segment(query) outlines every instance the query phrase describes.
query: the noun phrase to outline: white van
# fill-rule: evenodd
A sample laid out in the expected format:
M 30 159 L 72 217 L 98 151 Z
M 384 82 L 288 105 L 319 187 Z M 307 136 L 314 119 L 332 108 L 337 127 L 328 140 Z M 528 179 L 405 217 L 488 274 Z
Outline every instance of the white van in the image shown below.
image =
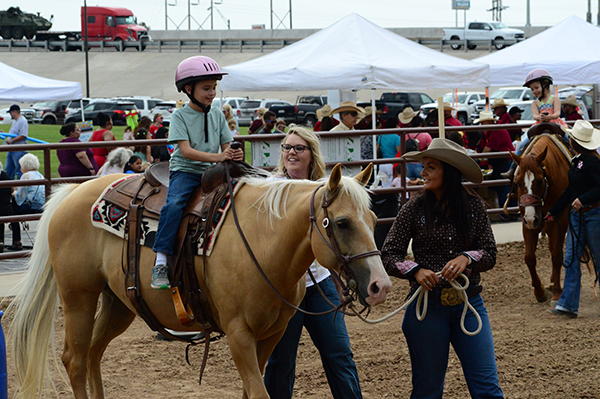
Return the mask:
M 136 105 L 139 113 L 139 118 L 146 116 L 152 119 L 152 111 L 158 103 L 162 103 L 164 101 L 161 99 L 154 98 L 147 96 L 130 96 L 126 97 L 116 97 L 112 100 L 132 102 Z

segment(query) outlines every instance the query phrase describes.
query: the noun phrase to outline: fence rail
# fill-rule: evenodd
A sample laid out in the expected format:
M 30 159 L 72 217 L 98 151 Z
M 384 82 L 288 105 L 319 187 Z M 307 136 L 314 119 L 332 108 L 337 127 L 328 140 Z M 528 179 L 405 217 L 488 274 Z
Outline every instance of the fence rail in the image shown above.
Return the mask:
M 104 142 L 59 143 L 0 146 L 0 152 L 39 150 L 43 151 L 43 179 L 19 181 L 0 181 L 0 188 L 39 185 L 45 185 L 46 198 L 50 197 L 52 185 L 67 183 L 79 183 L 96 178 L 95 176 L 85 177 L 53 178 L 51 174 L 52 169 L 50 153 L 59 149 L 100 148 L 129 147 L 132 141 L 112 141 Z M 401 158 L 375 159 L 345 162 L 331 162 L 326 165 L 331 166 L 340 163 L 344 166 L 365 166 L 371 163 L 376 165 L 380 164 L 399 163 L 403 165 L 401 172 L 402 187 L 371 189 L 374 194 L 387 194 L 392 193 L 399 194 L 403 204 L 406 200 L 406 194 L 422 190 L 420 186 L 406 186 L 406 178 L 405 160 Z M 436 133 L 440 130 L 436 127 L 428 127 L 424 128 L 406 128 L 329 132 L 319 132 L 320 138 L 355 137 L 388 134 L 399 134 L 401 138 L 401 150 L 405 152 L 406 134 L 421 132 Z M 257 141 L 283 139 L 285 134 L 264 134 L 260 135 L 237 136 L 233 139 L 242 143 Z M 40 220 L 41 214 L 26 214 L 28 215 L 7 216 L 0 217 L 0 223 Z M 465 186 L 470 188 L 491 187 L 509 184 L 509 180 L 504 179 L 486 180 L 479 184 L 464 182 Z M 490 153 L 470 155 L 475 159 L 510 157 L 510 152 L 491 152 Z M 532 125 L 511 124 L 507 125 L 486 125 L 484 130 L 527 128 Z M 139 146 L 147 145 L 151 146 L 166 145 L 167 139 L 155 139 L 151 140 L 136 140 L 135 144 Z M 0 260 L 24 257 L 29 255 L 31 251 L 21 251 L 10 253 L 0 253 Z M 460 127 L 445 127 L 446 132 L 461 131 L 483 130 L 481 126 L 464 126 Z M 500 208 L 488 209 L 488 214 L 499 214 L 504 211 Z M 393 223 L 393 217 L 378 220 L 378 223 Z M 518 207 L 513 207 L 508 210 L 513 213 L 518 211 Z M 600 120 L 591 120 L 592 124 L 600 124 Z

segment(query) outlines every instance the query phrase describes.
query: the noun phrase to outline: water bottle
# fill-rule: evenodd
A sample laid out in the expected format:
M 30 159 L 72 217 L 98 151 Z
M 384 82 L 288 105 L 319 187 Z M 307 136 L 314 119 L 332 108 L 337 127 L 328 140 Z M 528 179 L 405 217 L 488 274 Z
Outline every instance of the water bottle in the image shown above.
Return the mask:
M 0 309 L 0 399 L 8 399 L 7 382 L 7 375 L 6 352 L 5 337 L 2 328 L 1 323 L 1 319 L 4 313 Z

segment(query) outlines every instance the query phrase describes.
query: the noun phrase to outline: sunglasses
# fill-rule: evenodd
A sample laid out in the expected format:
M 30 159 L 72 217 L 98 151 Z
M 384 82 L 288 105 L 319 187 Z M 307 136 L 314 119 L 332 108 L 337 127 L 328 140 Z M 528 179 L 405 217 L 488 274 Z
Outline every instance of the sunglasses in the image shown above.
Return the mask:
M 296 153 L 300 153 L 304 152 L 304 150 L 308 149 L 310 152 L 310 147 L 303 145 L 296 145 L 282 144 L 281 147 L 284 152 L 289 152 L 292 148 L 294 149 Z
M 356 117 L 358 114 L 358 112 L 354 111 L 350 112 L 346 112 L 343 114 L 354 116 L 352 117 Z

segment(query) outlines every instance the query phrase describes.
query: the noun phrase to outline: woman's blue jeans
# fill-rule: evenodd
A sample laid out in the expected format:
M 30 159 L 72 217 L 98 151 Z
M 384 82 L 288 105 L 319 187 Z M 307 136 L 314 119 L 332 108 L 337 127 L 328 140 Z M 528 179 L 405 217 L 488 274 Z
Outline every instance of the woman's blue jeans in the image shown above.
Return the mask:
M 298 348 L 303 326 L 307 329 L 314 344 L 319 351 L 330 389 L 334 399 L 343 399 L 362 398 L 356 366 L 354 362 L 343 314 L 330 313 L 326 315 L 316 316 L 307 315 L 297 311 L 288 324 L 286 331 L 272 353 L 267 365 L 264 379 L 267 390 L 272 399 L 292 399 L 295 379 L 295 368 Z M 305 296 L 299 308 L 313 312 L 321 312 L 331 309 L 314 286 L 307 288 Z M 329 300 L 335 304 L 339 305 L 339 299 L 332 277 L 328 278 L 319 283 L 319 286 Z
M 565 258 L 565 274 L 563 291 L 555 309 L 571 312 L 577 314 L 580 300 L 581 280 L 582 275 L 581 270 L 580 260 L 583 254 L 584 248 L 587 245 L 596 262 L 600 262 L 600 207 L 581 214 L 573 210 L 570 214 L 570 226 L 568 231 Z M 598 272 L 597 265 L 596 267 L 596 274 Z
M 192 193 L 201 184 L 202 174 L 191 173 L 178 171 L 171 171 L 169 179 L 169 187 L 165 206 L 161 210 L 160 216 L 153 249 L 155 253 L 161 252 L 168 255 L 172 254 L 176 235 L 180 224 L 184 209 Z
M 411 359 L 413 388 L 411 398 L 425 399 L 442 398 L 446 371 L 448 363 L 450 343 L 452 345 L 461 363 L 467 385 L 472 398 L 503 398 L 503 393 L 499 385 L 492 333 L 487 312 L 481 296 L 477 295 L 468 300 L 482 318 L 482 329 L 476 336 L 468 336 L 461 330 L 460 319 L 463 309 L 463 304 L 455 306 L 443 306 L 439 300 L 429 299 L 426 316 L 422 322 L 417 320 L 415 310 L 417 300 L 413 301 L 406 310 L 402 328 L 407 341 Z M 477 322 L 475 315 L 468 310 L 464 326 L 469 332 L 477 329 Z

